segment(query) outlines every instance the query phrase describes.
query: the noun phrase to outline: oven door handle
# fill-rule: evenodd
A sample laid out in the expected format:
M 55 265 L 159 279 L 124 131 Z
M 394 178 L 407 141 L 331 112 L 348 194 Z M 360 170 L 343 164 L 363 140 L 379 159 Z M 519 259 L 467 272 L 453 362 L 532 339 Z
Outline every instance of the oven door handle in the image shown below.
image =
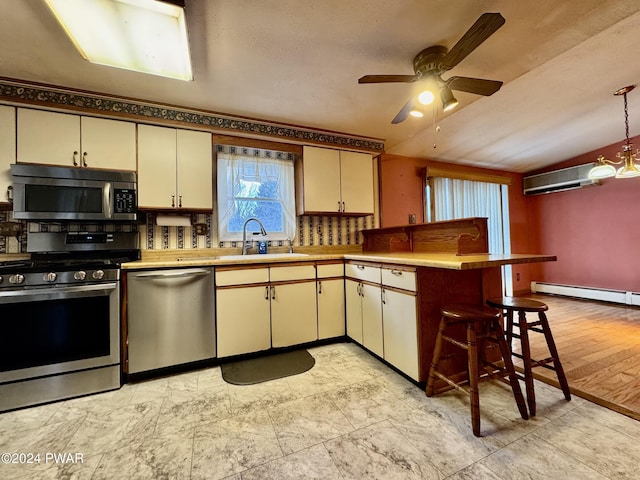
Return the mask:
M 93 285 L 70 286 L 47 288 L 42 289 L 38 288 L 20 290 L 4 291 L 0 292 L 0 304 L 15 303 L 21 303 L 29 300 L 38 301 L 101 296 L 108 296 L 118 288 L 118 284 L 114 282 L 112 283 L 105 283 Z
M 193 270 L 177 272 L 157 273 L 142 273 L 136 274 L 131 278 L 141 280 L 160 279 L 181 278 L 197 276 L 203 276 L 208 275 L 212 272 L 210 270 L 202 269 Z

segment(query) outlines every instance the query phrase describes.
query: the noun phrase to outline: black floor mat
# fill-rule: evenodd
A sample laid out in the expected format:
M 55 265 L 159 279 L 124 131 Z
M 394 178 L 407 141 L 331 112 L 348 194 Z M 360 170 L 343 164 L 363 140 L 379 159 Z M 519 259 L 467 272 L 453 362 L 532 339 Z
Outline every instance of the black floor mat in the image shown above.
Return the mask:
M 228 383 L 239 385 L 247 385 L 254 384 L 302 373 L 312 368 L 315 363 L 315 359 L 311 356 L 307 350 L 295 350 L 266 356 L 224 364 L 221 367 L 223 379 Z

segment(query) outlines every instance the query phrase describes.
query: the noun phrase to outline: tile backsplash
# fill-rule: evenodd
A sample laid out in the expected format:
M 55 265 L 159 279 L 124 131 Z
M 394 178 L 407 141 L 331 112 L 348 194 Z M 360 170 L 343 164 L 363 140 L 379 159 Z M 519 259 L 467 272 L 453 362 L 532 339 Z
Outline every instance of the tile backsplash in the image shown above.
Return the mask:
M 216 222 L 213 214 L 191 214 L 191 224 L 206 224 L 206 234 L 196 234 L 196 227 L 166 226 L 158 226 L 155 221 L 156 213 L 142 214 L 142 221 L 138 223 L 110 223 L 88 224 L 32 222 L 23 222 L 22 233 L 17 237 L 8 237 L 0 236 L 0 254 L 13 253 L 25 253 L 27 232 L 56 231 L 87 231 L 91 232 L 130 231 L 140 231 L 140 249 L 145 250 L 226 248 L 239 248 L 241 242 L 218 242 Z M 294 246 L 335 246 L 356 245 L 362 243 L 361 230 L 376 227 L 373 215 L 364 217 L 301 216 L 297 218 L 297 231 Z M 0 222 L 13 221 L 12 211 L 0 211 Z M 269 246 L 283 246 L 283 241 L 275 241 Z

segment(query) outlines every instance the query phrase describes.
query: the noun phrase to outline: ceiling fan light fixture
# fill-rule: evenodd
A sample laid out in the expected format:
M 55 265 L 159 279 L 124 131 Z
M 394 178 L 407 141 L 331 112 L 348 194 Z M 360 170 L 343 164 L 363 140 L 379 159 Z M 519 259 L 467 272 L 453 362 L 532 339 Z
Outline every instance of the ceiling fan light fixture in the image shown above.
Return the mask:
M 623 162 L 623 166 L 618 169 L 615 178 L 632 178 L 640 176 L 640 170 L 635 163 L 635 154 L 631 150 L 633 146 L 629 143 L 624 145 L 622 154 L 619 154 L 619 158 L 621 158 Z
M 420 118 L 424 117 L 424 113 L 421 111 L 417 109 L 413 109 L 408 113 L 412 116 L 416 118 Z
M 425 105 L 429 105 L 434 101 L 435 97 L 433 93 L 429 90 L 425 90 L 418 95 L 418 100 L 421 104 Z
M 454 108 L 458 105 L 458 101 L 454 96 L 451 89 L 446 85 L 441 88 L 440 94 L 442 102 L 443 111 L 448 112 Z

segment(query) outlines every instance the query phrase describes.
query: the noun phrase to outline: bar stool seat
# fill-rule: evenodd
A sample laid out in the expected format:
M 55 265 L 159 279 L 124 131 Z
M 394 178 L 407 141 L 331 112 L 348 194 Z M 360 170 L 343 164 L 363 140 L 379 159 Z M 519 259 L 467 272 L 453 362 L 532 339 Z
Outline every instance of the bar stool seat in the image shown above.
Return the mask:
M 474 436 L 480 436 L 480 412 L 478 382 L 499 378 L 504 381 L 506 376 L 510 379 L 506 383 L 510 384 L 519 411 L 523 419 L 528 419 L 527 409 L 500 322 L 501 311 L 481 305 L 452 304 L 441 307 L 441 319 L 435 344 L 433 358 L 430 368 L 426 391 L 426 396 L 433 396 L 441 391 L 436 392 L 435 387 L 436 379 L 441 379 L 449 386 L 444 389 L 455 388 L 467 394 L 470 398 L 471 419 Z M 468 373 L 468 379 L 461 382 L 456 382 L 439 370 L 442 348 L 444 341 L 467 351 Z M 485 342 L 497 344 L 500 350 L 504 366 L 488 361 L 485 354 Z M 448 335 L 448 329 L 458 325 L 464 325 L 466 329 L 466 342 L 455 339 Z
M 536 415 L 536 403 L 532 369 L 536 367 L 543 367 L 555 371 L 562 391 L 567 401 L 571 400 L 570 390 L 557 350 L 546 315 L 548 307 L 545 303 L 531 298 L 503 296 L 505 297 L 488 299 L 486 303 L 491 307 L 499 309 L 506 313 L 506 323 L 505 327 L 506 339 L 513 356 L 522 359 L 524 374 L 517 376 L 525 381 L 529 413 L 532 417 Z M 544 334 L 550 355 L 549 357 L 539 360 L 532 359 L 528 331 Z M 512 338 L 520 338 L 521 346 L 521 353 L 513 352 L 512 345 Z M 537 313 L 539 318 L 535 321 L 527 320 L 526 313 Z M 514 322 L 514 312 L 518 312 L 518 322 Z M 514 333 L 514 326 L 519 328 L 519 334 Z

